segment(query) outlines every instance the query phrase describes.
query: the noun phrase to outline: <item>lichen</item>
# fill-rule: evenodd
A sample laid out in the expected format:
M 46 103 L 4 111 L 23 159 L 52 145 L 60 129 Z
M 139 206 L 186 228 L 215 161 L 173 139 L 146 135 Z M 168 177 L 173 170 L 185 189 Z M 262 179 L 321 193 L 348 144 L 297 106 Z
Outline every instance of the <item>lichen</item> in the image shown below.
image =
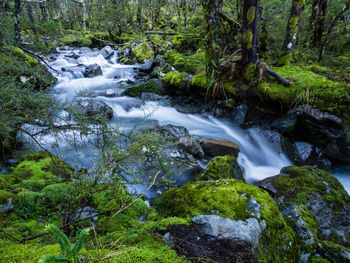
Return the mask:
M 252 48 L 253 36 L 253 34 L 251 30 L 250 29 L 246 30 L 243 34 L 243 38 L 242 36 L 243 42 L 246 46 L 246 47 L 248 50 Z
M 248 10 L 247 15 L 247 20 L 248 24 L 252 23 L 255 18 L 256 8 L 257 7 L 252 6 L 254 7 L 250 7 Z

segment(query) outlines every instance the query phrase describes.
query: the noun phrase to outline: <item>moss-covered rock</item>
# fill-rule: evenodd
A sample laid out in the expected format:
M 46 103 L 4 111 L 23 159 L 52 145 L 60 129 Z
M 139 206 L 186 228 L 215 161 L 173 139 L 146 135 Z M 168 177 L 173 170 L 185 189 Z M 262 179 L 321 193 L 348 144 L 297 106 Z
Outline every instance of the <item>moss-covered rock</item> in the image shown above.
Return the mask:
M 145 83 L 133 86 L 126 88 L 125 92 L 125 96 L 126 95 L 133 97 L 141 97 L 141 94 L 144 92 L 149 92 L 154 93 L 160 95 L 164 95 L 164 91 L 160 84 L 158 80 L 154 79 L 152 79 Z
M 187 74 L 175 71 L 173 71 L 168 73 L 163 77 L 162 81 L 163 81 L 166 92 L 172 95 L 188 95 L 189 93 L 188 84 L 189 80 L 189 76 Z
M 350 105 L 349 101 L 350 93 L 350 86 L 344 83 L 332 81 L 321 75 L 308 70 L 311 67 L 306 67 L 302 66 L 294 66 L 272 67 L 271 68 L 283 77 L 291 80 L 292 84 L 288 87 L 276 82 L 271 78 L 269 78 L 259 84 L 257 89 L 260 94 L 269 101 L 285 104 L 284 105 L 287 110 L 291 104 L 296 105 L 300 103 L 306 103 L 320 110 L 330 112 L 339 116 L 345 116 L 349 114 L 350 110 Z
M 205 70 L 205 53 L 203 50 L 199 49 L 192 55 L 185 55 L 172 50 L 167 51 L 165 55 L 164 56 L 165 60 L 179 71 L 184 72 L 186 72 L 190 74 L 196 74 L 200 72 Z
M 200 174 L 196 177 L 196 181 L 206 181 L 210 180 L 229 179 L 238 179 L 244 181 L 245 181 L 244 175 L 238 163 L 237 162 L 236 157 L 228 155 L 229 156 L 218 156 L 211 160 L 204 172 Z
M 294 233 L 286 223 L 272 198 L 264 191 L 254 186 L 250 185 L 238 180 L 230 179 L 232 180 L 223 180 L 202 182 L 188 183 L 177 189 L 173 189 L 166 192 L 155 201 L 154 204 L 161 214 L 167 216 L 191 217 L 199 215 L 208 215 L 215 214 L 225 218 L 242 221 L 255 218 L 267 225 L 261 235 L 259 246 L 259 261 L 264 262 L 295 262 L 299 256 L 294 237 Z M 259 214 L 252 213 L 247 207 L 251 199 L 255 199 L 259 206 Z
M 336 178 L 324 171 L 310 166 L 302 167 L 291 166 L 282 169 L 280 175 L 265 179 L 257 184 L 262 188 L 267 189 L 276 200 L 287 222 L 295 231 L 303 253 L 311 258 L 316 256 L 329 246 L 320 246 L 320 242 L 332 242 L 332 247 L 343 246 L 349 246 L 350 242 L 350 197 L 341 184 Z M 334 253 L 335 258 L 342 254 L 337 250 L 331 249 Z M 331 252 L 324 251 L 321 255 Z
M 138 62 L 143 63 L 147 60 L 150 59 L 154 58 L 154 51 L 146 41 L 143 41 L 142 43 L 133 47 L 132 50 L 133 55 L 134 55 Z

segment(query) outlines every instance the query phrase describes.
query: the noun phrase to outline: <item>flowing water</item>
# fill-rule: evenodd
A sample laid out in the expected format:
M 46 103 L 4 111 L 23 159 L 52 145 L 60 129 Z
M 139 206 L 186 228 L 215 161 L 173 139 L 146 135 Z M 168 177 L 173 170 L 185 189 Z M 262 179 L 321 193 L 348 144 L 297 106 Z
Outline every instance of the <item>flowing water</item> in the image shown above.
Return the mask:
M 134 98 L 123 96 L 108 97 L 103 95 L 106 91 L 112 89 L 117 94 L 121 94 L 129 82 L 138 82 L 137 69 L 138 65 L 131 66 L 118 64 L 116 54 L 106 60 L 98 50 L 92 50 L 85 48 L 58 48 L 56 53 L 49 56 L 48 64 L 58 72 L 53 72 L 59 81 L 50 91 L 51 95 L 61 100 L 70 102 L 78 96 L 94 93 L 95 99 L 103 101 L 113 108 L 114 115 L 110 122 L 115 124 L 117 120 L 122 129 L 130 129 L 134 124 L 148 116 L 147 119 L 158 121 L 159 125 L 172 124 L 186 127 L 191 134 L 195 134 L 201 138 L 208 138 L 230 140 L 240 145 L 241 149 L 238 160 L 245 173 L 247 180 L 251 183 L 278 174 L 281 168 L 293 164 L 282 151 L 278 142 L 272 132 L 265 132 L 257 128 L 244 130 L 232 123 L 210 116 L 204 116 L 197 114 L 186 114 L 179 112 L 165 102 L 159 101 L 151 101 L 143 102 L 138 98 Z M 64 136 L 54 136 L 50 134 L 45 134 L 40 137 L 40 141 L 43 145 L 56 154 L 60 154 L 64 160 L 73 165 L 80 167 L 90 167 L 98 151 L 90 144 L 87 139 L 79 141 L 78 145 L 73 146 L 66 139 L 71 136 L 73 140 L 74 133 L 65 132 Z M 343 167 L 336 170 L 335 175 L 350 192 L 350 168 Z M 85 78 L 82 72 L 85 66 L 97 63 L 101 67 L 103 74 L 92 78 Z

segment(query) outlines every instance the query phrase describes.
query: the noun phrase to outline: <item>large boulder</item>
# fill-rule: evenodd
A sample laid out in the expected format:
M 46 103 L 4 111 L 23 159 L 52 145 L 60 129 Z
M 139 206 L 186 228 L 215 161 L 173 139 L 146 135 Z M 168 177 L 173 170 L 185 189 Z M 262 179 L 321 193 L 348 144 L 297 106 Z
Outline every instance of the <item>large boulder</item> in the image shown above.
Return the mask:
M 84 76 L 90 78 L 96 77 L 97 76 L 102 75 L 102 71 L 101 67 L 97 64 L 93 64 L 88 66 L 87 66 L 84 71 Z
M 236 157 L 237 157 L 240 150 L 240 146 L 230 141 L 219 140 L 211 139 L 205 138 L 207 139 L 202 139 L 200 140 L 201 146 L 202 147 L 205 154 L 212 157 L 219 156 L 232 155 Z
M 105 117 L 105 118 L 109 119 L 113 117 L 113 109 L 104 102 L 102 101 L 89 98 L 78 98 L 73 104 L 74 111 L 78 112 L 78 113 L 87 117 L 90 117 L 95 118 L 99 116 Z
M 350 197 L 341 184 L 336 178 L 324 171 L 310 166 L 302 167 L 291 166 L 283 168 L 279 175 L 262 180 L 258 184 L 260 187 L 266 189 L 277 202 L 287 222 L 295 231 L 301 246 L 304 262 L 311 258 L 321 256 L 331 261 L 338 259 L 334 262 L 350 262 L 343 252 L 349 252 L 348 248 L 350 245 Z
M 287 225 L 276 204 L 266 191 L 238 180 L 232 179 L 227 180 L 205 181 L 184 184 L 182 187 L 169 190 L 156 199 L 153 203 L 160 213 L 165 216 L 191 217 L 195 227 L 204 235 L 208 235 L 213 238 L 237 240 L 237 238 L 249 243 L 254 249 L 255 253 L 261 262 L 297 262 L 299 258 L 299 253 L 295 241 L 294 233 L 291 228 Z

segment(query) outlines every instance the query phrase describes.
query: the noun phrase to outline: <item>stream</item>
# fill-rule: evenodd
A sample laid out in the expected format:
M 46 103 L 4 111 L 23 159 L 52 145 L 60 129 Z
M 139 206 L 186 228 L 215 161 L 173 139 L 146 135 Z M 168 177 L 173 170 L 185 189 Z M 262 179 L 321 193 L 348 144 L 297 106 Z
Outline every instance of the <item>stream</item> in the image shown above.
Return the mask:
M 103 101 L 113 108 L 113 117 L 110 121 L 112 125 L 117 122 L 122 130 L 129 130 L 147 115 L 147 122 L 157 121 L 160 125 L 171 124 L 186 127 L 190 133 L 202 138 L 209 138 L 233 141 L 239 145 L 241 149 L 238 159 L 239 164 L 243 169 L 248 182 L 251 183 L 278 174 L 281 168 L 293 164 L 283 152 L 273 132 L 263 131 L 258 128 L 243 129 L 233 123 L 207 115 L 181 113 L 164 101 L 143 101 L 138 98 L 120 96 L 125 88 L 134 83 L 138 83 L 142 81 L 138 75 L 138 65 L 123 65 L 118 63 L 116 52 L 107 60 L 99 50 L 86 48 L 59 48 L 47 58 L 47 63 L 58 72 L 52 71 L 58 80 L 57 84 L 49 91 L 50 95 L 55 96 L 59 99 L 68 103 L 80 96 L 93 95 L 94 99 Z M 68 163 L 76 167 L 90 168 L 94 162 L 94 159 L 98 153 L 97 149 L 87 141 L 81 140 L 75 146 L 66 139 L 72 134 L 65 132 L 65 136 L 60 137 L 49 133 L 43 134 L 38 138 L 41 144 Z M 349 193 L 350 191 L 350 167 L 335 167 L 334 174 L 341 182 Z M 98 64 L 102 70 L 102 75 L 86 78 L 82 72 L 87 65 Z M 143 191 L 141 187 L 135 191 Z M 36 127 L 26 127 L 32 129 Z

